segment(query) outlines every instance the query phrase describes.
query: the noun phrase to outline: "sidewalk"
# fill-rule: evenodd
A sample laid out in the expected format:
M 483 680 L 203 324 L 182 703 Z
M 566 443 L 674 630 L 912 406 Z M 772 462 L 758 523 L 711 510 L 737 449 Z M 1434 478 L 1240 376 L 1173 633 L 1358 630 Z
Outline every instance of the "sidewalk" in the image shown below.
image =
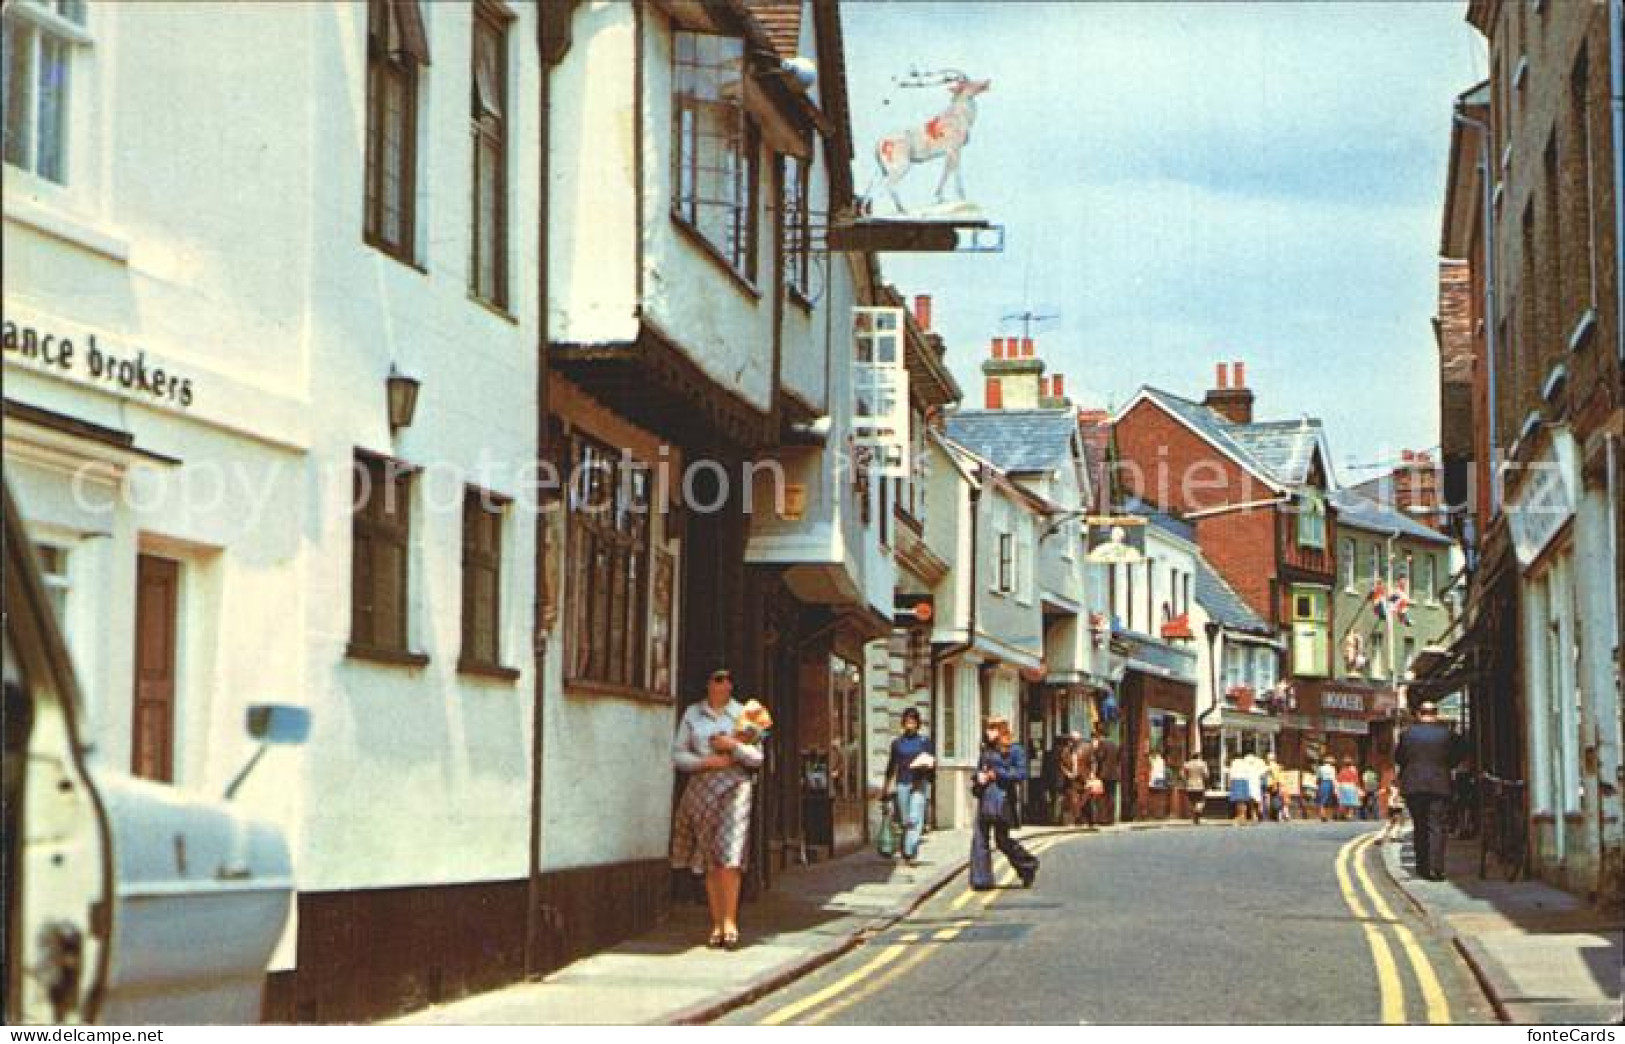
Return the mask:
M 1508 882 L 1493 873 L 1486 880 L 1478 877 L 1478 842 L 1452 840 L 1448 849 L 1446 881 L 1434 883 L 1412 875 L 1413 855 L 1408 834 L 1404 843 L 1383 845 L 1382 861 L 1391 878 L 1430 921 L 1444 930 L 1471 966 L 1502 1018 L 1514 1024 L 1617 1024 L 1625 1012 L 1620 995 L 1625 956 L 1620 918 L 1606 916 L 1578 897 L 1538 881 Z
M 935 831 L 924 837 L 916 870 L 879 858 L 871 849 L 779 874 L 767 894 L 741 908 L 742 948 L 734 952 L 706 949 L 704 942 L 710 924 L 702 903 L 673 907 L 671 918 L 648 933 L 574 963 L 537 982 L 519 984 L 419 1011 L 392 1021 L 395 1025 L 700 1024 L 752 1001 L 834 959 L 901 918 L 963 873 L 968 859 L 970 830 Z M 1104 828 L 1099 833 L 1187 826 L 1178 820 L 1125 824 Z M 1077 830 L 1036 827 L 1018 833 L 1024 839 Z

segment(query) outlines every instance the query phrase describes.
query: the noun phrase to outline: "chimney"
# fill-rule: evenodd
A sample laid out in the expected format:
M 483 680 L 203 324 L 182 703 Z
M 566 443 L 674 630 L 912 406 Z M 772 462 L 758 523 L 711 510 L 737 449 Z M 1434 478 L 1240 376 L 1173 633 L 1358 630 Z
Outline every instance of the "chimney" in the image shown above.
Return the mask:
M 1002 394 L 1002 385 L 999 377 L 986 377 L 985 388 L 985 409 L 1003 409 Z
M 915 295 L 914 302 L 914 314 L 916 322 L 922 332 L 929 332 L 932 328 L 932 296 L 925 294 Z
M 1056 397 L 1064 397 L 1064 375 L 1057 373 L 1051 379 L 1051 392 Z
M 1039 395 L 1041 400 L 1049 398 L 1051 394 L 1051 390 L 1050 378 L 1042 376 L 1039 377 Z
M 983 373 L 988 379 L 987 409 L 1031 409 L 1043 406 L 1048 396 L 1048 382 L 1043 380 L 1045 365 L 1034 353 L 1032 338 L 994 338 L 993 356 L 982 363 Z
M 1216 386 L 1206 393 L 1203 404 L 1225 418 L 1228 422 L 1236 424 L 1250 424 L 1253 418 L 1254 393 L 1245 386 L 1245 362 L 1233 362 L 1233 383 L 1227 379 L 1227 365 L 1221 362 L 1216 365 Z

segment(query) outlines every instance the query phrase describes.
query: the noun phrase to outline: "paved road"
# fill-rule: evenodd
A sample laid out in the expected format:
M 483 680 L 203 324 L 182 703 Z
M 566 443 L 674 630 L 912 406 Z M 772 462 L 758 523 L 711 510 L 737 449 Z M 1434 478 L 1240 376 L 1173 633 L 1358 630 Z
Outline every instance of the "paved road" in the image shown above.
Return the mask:
M 1044 863 L 1035 889 L 1026 891 L 1010 882 L 993 892 L 969 893 L 961 877 L 901 923 L 819 971 L 723 1019 L 724 1023 L 974 1024 L 1494 1022 L 1489 1004 L 1452 948 L 1428 928 L 1384 874 L 1371 846 L 1372 825 L 1303 823 L 1055 836 L 1034 844 Z

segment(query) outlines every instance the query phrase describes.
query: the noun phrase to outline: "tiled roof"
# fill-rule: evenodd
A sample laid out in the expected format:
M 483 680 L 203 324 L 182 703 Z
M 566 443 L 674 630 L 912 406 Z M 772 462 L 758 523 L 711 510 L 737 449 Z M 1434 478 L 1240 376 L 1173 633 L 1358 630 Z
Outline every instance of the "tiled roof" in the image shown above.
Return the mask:
M 1154 401 L 1186 422 L 1243 465 L 1277 483 L 1287 486 L 1301 485 L 1307 480 L 1311 463 L 1320 438 L 1321 422 L 1315 418 L 1242 424 L 1232 423 L 1207 406 L 1147 385 L 1143 390 Z
M 1013 474 L 1049 471 L 1068 466 L 1071 460 L 1073 439 L 1077 434 L 1075 414 L 1071 409 L 960 410 L 947 414 L 945 424 L 948 437 L 1007 472 Z
M 1257 615 L 1204 558 L 1198 556 L 1195 584 L 1195 597 L 1198 604 L 1211 618 L 1227 628 L 1268 635 L 1272 632 L 1267 622 Z
M 1180 539 L 1193 544 L 1197 542 L 1197 536 L 1194 524 L 1174 516 L 1136 498 L 1130 497 L 1125 500 L 1123 509 L 1127 514 L 1144 516 L 1149 524 L 1165 531 Z
M 1396 531 L 1403 537 L 1442 545 L 1453 543 L 1448 537 L 1395 509 L 1379 503 L 1351 490 L 1340 490 L 1332 494 L 1330 498 L 1338 513 L 1338 526 L 1346 526 L 1384 533 Z
M 1288 485 L 1300 485 L 1307 481 L 1319 437 L 1320 420 L 1306 417 L 1298 421 L 1256 422 L 1247 425 L 1227 424 L 1227 430 L 1235 440 L 1245 446 L 1273 477 Z
M 803 13 L 803 0 L 745 0 L 746 6 L 752 16 L 762 27 L 781 57 L 788 58 L 798 54 Z

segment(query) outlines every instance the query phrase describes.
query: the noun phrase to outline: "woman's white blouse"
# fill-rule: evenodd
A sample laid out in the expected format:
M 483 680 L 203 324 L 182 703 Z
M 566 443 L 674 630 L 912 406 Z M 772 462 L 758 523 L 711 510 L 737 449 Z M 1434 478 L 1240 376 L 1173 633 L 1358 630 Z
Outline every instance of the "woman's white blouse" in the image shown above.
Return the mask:
M 713 754 L 710 744 L 712 736 L 733 732 L 736 721 L 745 708 L 737 701 L 731 701 L 719 711 L 713 711 L 707 701 L 703 699 L 685 709 L 673 742 L 672 755 L 676 769 L 685 772 L 693 772 L 702 770 L 702 761 Z M 753 768 L 761 766 L 764 756 L 760 744 L 747 744 L 742 742 L 731 751 L 736 765 Z

